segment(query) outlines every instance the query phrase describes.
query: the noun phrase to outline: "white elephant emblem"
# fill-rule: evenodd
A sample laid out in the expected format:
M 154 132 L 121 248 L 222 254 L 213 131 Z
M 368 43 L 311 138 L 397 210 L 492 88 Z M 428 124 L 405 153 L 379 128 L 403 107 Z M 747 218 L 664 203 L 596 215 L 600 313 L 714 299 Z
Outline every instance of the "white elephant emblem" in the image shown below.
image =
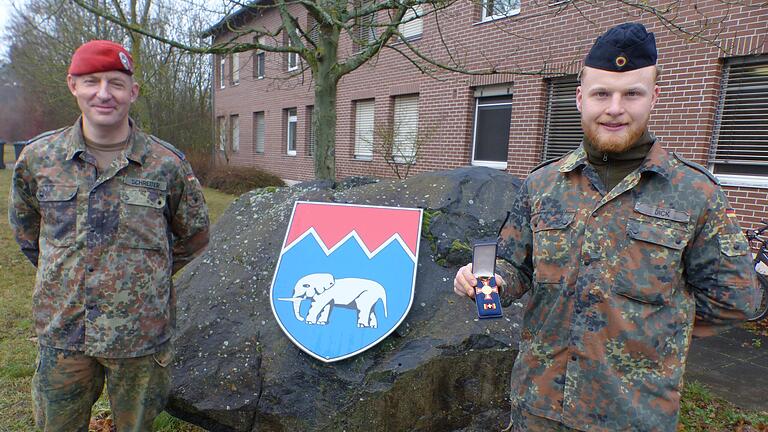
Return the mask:
M 383 304 L 385 318 L 387 314 L 386 293 L 382 285 L 372 280 L 360 278 L 347 278 L 335 279 L 333 275 L 328 273 L 313 273 L 300 278 L 293 289 L 293 296 L 289 298 L 278 298 L 280 300 L 293 302 L 294 313 L 297 320 L 312 324 L 323 325 L 327 324 L 332 307 L 337 306 L 353 308 L 357 309 L 357 327 L 377 328 L 378 325 L 374 307 L 380 299 Z M 305 299 L 311 299 L 312 303 L 306 317 L 302 317 L 300 313 L 300 304 Z

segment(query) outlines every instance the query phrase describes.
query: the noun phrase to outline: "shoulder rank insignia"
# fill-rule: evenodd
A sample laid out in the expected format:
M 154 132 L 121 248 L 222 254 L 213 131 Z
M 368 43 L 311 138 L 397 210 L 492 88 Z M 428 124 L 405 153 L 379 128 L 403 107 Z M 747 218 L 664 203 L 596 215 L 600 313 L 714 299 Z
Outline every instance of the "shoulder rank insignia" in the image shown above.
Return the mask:
M 26 142 L 26 146 L 36 141 L 47 137 L 52 135 L 63 131 L 66 129 L 70 128 L 72 126 L 68 126 L 66 127 L 44 132 L 30 139 Z
M 539 169 L 562 159 L 562 157 L 563 156 L 551 159 L 542 162 L 538 165 L 533 168 L 530 172 L 533 172 L 538 170 Z
M 181 160 L 185 160 L 185 156 L 184 153 L 169 143 L 158 138 L 152 135 L 150 135 L 150 136 L 153 141 L 169 150 L 178 156 Z
M 718 179 L 707 169 L 701 165 L 685 158 L 680 155 L 676 152 L 673 152 L 674 157 L 684 164 L 696 170 L 701 172 L 707 176 L 712 182 L 718 185 L 720 184 Z

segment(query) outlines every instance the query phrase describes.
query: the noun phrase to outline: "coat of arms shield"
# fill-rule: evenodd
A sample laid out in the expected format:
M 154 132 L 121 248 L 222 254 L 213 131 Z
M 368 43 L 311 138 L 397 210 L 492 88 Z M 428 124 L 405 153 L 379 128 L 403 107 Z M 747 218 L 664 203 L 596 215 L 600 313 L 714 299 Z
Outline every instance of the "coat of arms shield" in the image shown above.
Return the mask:
M 324 362 L 332 362 L 356 355 L 379 343 L 398 327 L 408 314 L 413 300 L 422 217 L 422 209 L 307 202 L 300 201 L 295 203 L 273 280 L 270 295 L 272 309 L 279 325 L 292 342 L 308 354 Z

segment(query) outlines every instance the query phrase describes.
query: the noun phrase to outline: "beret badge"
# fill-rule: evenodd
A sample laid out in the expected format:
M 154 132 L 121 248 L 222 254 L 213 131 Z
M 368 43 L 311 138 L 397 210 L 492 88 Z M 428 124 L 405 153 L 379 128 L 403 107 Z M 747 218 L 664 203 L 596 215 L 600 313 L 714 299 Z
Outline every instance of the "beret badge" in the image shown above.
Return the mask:
M 132 72 L 133 68 L 131 62 L 128 57 L 124 52 L 121 51 L 117 53 L 122 64 L 125 69 Z
M 622 68 L 627 64 L 628 60 L 624 55 L 619 55 L 621 56 L 617 56 L 615 60 L 615 63 L 618 68 Z

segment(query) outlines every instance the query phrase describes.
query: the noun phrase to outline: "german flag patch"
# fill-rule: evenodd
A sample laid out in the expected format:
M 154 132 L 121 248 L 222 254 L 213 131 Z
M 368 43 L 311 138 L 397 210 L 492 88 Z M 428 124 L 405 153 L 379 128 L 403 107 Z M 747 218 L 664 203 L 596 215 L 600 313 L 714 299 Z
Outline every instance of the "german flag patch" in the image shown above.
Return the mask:
M 726 212 L 727 217 L 731 218 L 735 218 L 737 217 L 735 209 L 731 208 L 727 208 L 725 212 Z

